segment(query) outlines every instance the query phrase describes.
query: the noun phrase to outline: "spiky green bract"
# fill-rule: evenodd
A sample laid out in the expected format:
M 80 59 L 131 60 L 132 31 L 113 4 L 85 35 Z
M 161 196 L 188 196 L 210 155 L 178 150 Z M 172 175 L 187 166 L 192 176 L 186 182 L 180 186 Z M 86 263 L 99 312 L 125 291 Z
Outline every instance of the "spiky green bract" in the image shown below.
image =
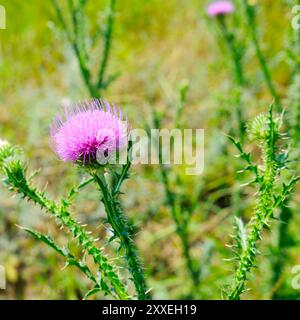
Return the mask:
M 275 209 L 283 205 L 286 198 L 292 191 L 299 178 L 292 178 L 288 184 L 282 184 L 281 192 L 278 194 L 275 189 L 280 171 L 285 167 L 287 156 L 285 152 L 279 152 L 278 143 L 283 136 L 280 132 L 280 118 L 273 119 L 272 105 L 267 115 L 260 115 L 248 125 L 248 133 L 250 138 L 254 140 L 261 149 L 262 159 L 262 169 L 252 162 L 250 154 L 245 152 L 241 144 L 234 139 L 230 138 L 240 152 L 240 157 L 244 159 L 248 165 L 245 170 L 252 172 L 256 176 L 254 181 L 258 187 L 258 196 L 254 214 L 246 227 L 246 231 L 241 221 L 236 221 L 235 229 L 237 231 L 234 237 L 236 243 L 235 258 L 238 262 L 232 285 L 227 293 L 228 299 L 233 300 L 239 300 L 241 295 L 246 289 L 246 285 L 251 271 L 254 267 L 256 257 L 259 253 L 258 247 L 259 242 L 262 238 L 263 229 L 270 229 L 270 220 L 275 217 L 273 215 Z
M 8 159 L 12 157 L 17 153 L 18 153 L 19 149 L 12 145 L 6 141 L 0 139 L 0 172 L 3 170 L 4 162 Z
M 115 267 L 111 264 L 103 253 L 101 249 L 94 245 L 96 239 L 90 236 L 88 231 L 74 219 L 68 211 L 66 203 L 62 201 L 58 203 L 47 198 L 43 192 L 41 192 L 31 184 L 30 178 L 27 178 L 27 168 L 25 164 L 18 159 L 13 157 L 3 162 L 2 169 L 5 175 L 4 183 L 7 185 L 10 191 L 18 193 L 25 199 L 27 199 L 40 206 L 53 216 L 58 225 L 66 227 L 66 228 L 87 254 L 89 254 L 98 268 L 99 274 L 101 278 L 96 280 L 96 287 L 115 298 L 124 299 L 128 299 L 129 297 L 125 287 L 119 278 L 115 270 Z M 63 252 L 53 242 L 51 239 L 34 232 L 29 232 L 34 236 L 49 245 L 61 254 Z M 82 261 L 74 262 L 73 257 L 66 253 L 64 255 L 67 259 L 67 263 L 75 265 L 79 267 L 87 273 L 88 271 Z M 90 273 L 89 278 L 92 280 Z
M 107 174 L 112 176 L 113 183 L 110 185 L 105 176 L 103 168 L 96 170 L 90 172 L 95 181 L 98 185 L 102 194 L 102 200 L 106 211 L 109 224 L 111 225 L 114 233 L 112 240 L 118 238 L 120 242 L 120 250 L 124 251 L 128 266 L 137 294 L 139 300 L 149 299 L 142 264 L 140 259 L 133 239 L 134 235 L 132 226 L 130 225 L 126 216 L 124 213 L 119 200 L 120 188 L 124 180 L 129 177 L 128 172 L 131 164 L 128 157 L 127 164 L 123 165 L 121 173 L 117 173 L 116 168 L 110 168 L 110 172 Z

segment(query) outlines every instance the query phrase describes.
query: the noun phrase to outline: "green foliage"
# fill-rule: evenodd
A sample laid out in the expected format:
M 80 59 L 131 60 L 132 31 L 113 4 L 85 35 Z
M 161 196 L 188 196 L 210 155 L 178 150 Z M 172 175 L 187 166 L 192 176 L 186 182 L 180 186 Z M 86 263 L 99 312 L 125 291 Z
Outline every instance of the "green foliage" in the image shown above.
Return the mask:
M 128 299 L 129 297 L 124 285 L 115 271 L 116 267 L 110 263 L 100 248 L 95 246 L 96 239 L 89 235 L 89 232 L 73 218 L 67 210 L 70 200 L 70 196 L 67 201 L 63 200 L 59 204 L 47 198 L 44 192 L 40 192 L 37 188 L 32 185 L 31 181 L 27 177 L 27 166 L 17 158 L 14 157 L 3 162 L 2 169 L 5 174 L 4 182 L 11 191 L 20 194 L 23 198 L 31 201 L 35 204 L 40 206 L 48 213 L 54 217 L 59 227 L 64 226 L 83 249 L 88 254 L 92 257 L 94 262 L 97 266 L 101 277 L 96 280 L 96 277 L 92 275 L 84 262 L 75 258 L 69 253 L 62 249 L 54 243 L 52 239 L 32 230 L 26 229 L 25 230 L 54 249 L 66 258 L 68 265 L 74 265 L 80 268 L 91 280 L 96 281 L 96 287 L 102 290 L 113 297 L 124 299 Z M 80 190 L 87 182 L 79 186 Z M 69 194 L 73 196 L 75 188 Z M 6 151 L 1 148 L 1 155 Z
M 91 172 L 92 177 L 99 187 L 102 194 L 102 199 L 107 215 L 108 221 L 112 227 L 114 233 L 110 241 L 118 238 L 120 242 L 120 246 L 119 250 L 120 252 L 124 251 L 126 260 L 127 260 L 129 272 L 131 273 L 137 293 L 139 299 L 144 300 L 149 298 L 146 285 L 143 268 L 135 246 L 134 239 L 133 228 L 129 223 L 124 213 L 119 200 L 118 197 L 120 193 L 120 188 L 125 179 L 129 177 L 128 173 L 131 164 L 127 156 L 127 163 L 123 165 L 121 173 L 119 175 L 116 170 L 112 170 L 107 175 L 114 175 L 115 180 L 112 186 L 110 187 L 105 178 L 104 169 L 102 168 Z M 127 150 L 130 150 L 131 145 L 130 143 Z
M 250 36 L 261 68 L 264 79 L 271 94 L 274 99 L 277 110 L 282 110 L 282 106 L 281 99 L 274 84 L 268 64 L 266 58 L 261 49 L 259 41 L 256 20 L 256 5 L 251 5 L 248 0 L 243 0 L 243 3 L 245 10 L 247 21 L 250 31 Z
M 276 192 L 275 185 L 279 183 L 275 180 L 279 178 L 280 172 L 285 166 L 287 158 L 282 156 L 283 153 L 279 153 L 279 149 L 278 144 L 283 136 L 280 132 L 280 122 L 278 118 L 273 119 L 272 105 L 267 115 L 260 115 L 253 120 L 248 126 L 248 131 L 250 138 L 254 140 L 261 149 L 262 164 L 262 168 L 252 163 L 250 159 L 250 155 L 245 152 L 240 143 L 231 138 L 231 139 L 239 151 L 242 158 L 247 161 L 248 167 L 244 170 L 248 170 L 255 174 L 255 181 L 258 190 L 257 201 L 254 214 L 246 226 L 246 232 L 242 222 L 236 219 L 234 241 L 235 239 L 235 258 L 237 261 L 237 266 L 232 286 L 228 290 L 227 295 L 229 299 L 234 300 L 240 299 L 240 295 L 246 290 L 246 285 L 250 274 L 255 266 L 255 262 L 256 258 L 259 253 L 258 245 L 262 238 L 264 229 L 270 229 L 270 225 L 271 219 L 274 219 L 274 210 L 284 204 L 284 202 L 293 190 L 299 178 L 292 177 L 287 184 L 283 183 L 280 193 Z
M 116 0 L 110 0 L 107 16 L 106 28 L 102 34 L 103 40 L 103 45 L 102 56 L 100 61 L 98 75 L 96 80 L 93 80 L 93 68 L 91 65 L 91 58 L 89 52 L 91 49 L 90 47 L 91 39 L 86 32 L 88 19 L 84 11 L 88 1 L 86 0 L 68 0 L 68 4 L 67 8 L 68 12 L 71 17 L 70 28 L 68 25 L 62 9 L 56 0 L 50 0 L 55 10 L 57 18 L 76 56 L 83 80 L 91 96 L 97 98 L 101 97 L 102 91 L 108 87 L 118 76 L 117 74 L 106 76 L 106 71 L 110 53 L 115 15 Z
M 288 122 L 290 129 L 290 133 L 294 143 L 295 143 L 295 147 L 297 147 L 299 143 L 300 139 L 300 129 L 299 125 L 300 119 L 300 75 L 298 74 L 297 74 L 293 77 L 292 82 L 289 90 L 288 101 L 289 106 L 288 113 Z
M 93 281 L 98 288 L 103 290 L 108 293 L 110 293 L 106 291 L 108 290 L 104 282 L 102 287 L 99 287 L 99 282 L 95 277 L 92 272 L 89 268 L 84 260 L 80 260 L 70 253 L 69 249 L 66 247 L 61 247 L 57 244 L 54 241 L 51 236 L 47 236 L 41 233 L 31 229 L 24 227 L 19 227 L 23 230 L 27 232 L 31 235 L 38 240 L 43 242 L 47 245 L 53 249 L 58 253 L 65 258 L 66 262 L 66 266 L 74 266 L 76 267 L 84 273 L 87 277 L 88 278 Z
M 236 255 L 237 260 L 239 260 L 239 257 L 242 252 L 246 249 L 247 243 L 247 232 L 246 228 L 242 219 L 238 217 L 235 217 L 234 230 L 233 241 L 234 239 L 234 244 L 232 247 L 233 251 Z
M 235 11 L 222 21 L 207 16 L 205 11 L 208 1 L 157 0 L 99 1 L 70 0 L 41 2 L 3 0 L 1 4 L 7 9 L 7 29 L 0 32 L 2 42 L 0 67 L 1 75 L 0 135 L 24 147 L 32 168 L 42 168 L 40 175 L 28 173 L 25 178 L 31 187 L 47 185 L 47 194 L 52 194 L 56 205 L 88 225 L 99 245 L 122 282 L 128 286 L 127 294 L 136 297 L 127 269 L 126 249 L 115 232 L 107 243 L 106 226 L 110 234 L 111 228 L 103 208 L 99 206 L 99 191 L 93 184 L 94 178 L 85 179 L 85 174 L 57 160 L 49 148 L 48 125 L 58 106 L 84 97 L 100 95 L 122 105 L 134 127 L 142 128 L 142 123 L 150 120 L 155 104 L 155 127 L 205 128 L 205 170 L 200 177 L 185 176 L 181 166 L 134 166 L 135 178 L 122 183 L 128 176 L 127 168 L 105 171 L 104 181 L 112 199 L 118 193 L 116 208 L 120 202 L 126 213 L 117 213 L 125 220 L 127 232 L 138 248 L 147 271 L 147 283 L 154 299 L 215 299 L 220 297 L 220 288 L 232 274 L 223 259 L 229 257 L 225 245 L 233 232 L 232 257 L 237 264 L 249 241 L 249 219 L 260 194 L 260 186 L 264 185 L 265 159 L 256 163 L 268 133 L 268 114 L 248 125 L 258 146 L 248 142 L 245 123 L 263 110 L 272 97 L 278 112 L 276 100 L 280 99 L 285 111 L 282 127 L 291 139 L 287 141 L 280 135 L 275 149 L 277 166 L 274 183 L 272 204 L 276 221 L 269 224 L 271 232 L 261 232 L 263 240 L 257 242 L 262 254 L 253 264 L 259 267 L 248 272 L 250 281 L 246 284 L 247 294 L 239 296 L 249 299 L 299 299 L 299 291 L 291 287 L 291 267 L 299 263 L 299 192 L 291 192 L 297 179 L 291 181 L 291 172 L 299 172 L 300 111 L 299 100 L 300 31 L 291 27 L 291 9 L 299 0 L 271 1 L 234 1 Z M 81 299 L 88 287 L 85 297 L 103 298 L 106 288 L 101 289 L 99 279 L 103 279 L 112 292 L 106 298 L 118 298 L 109 280 L 103 276 L 85 250 L 65 227 L 61 230 L 39 218 L 39 207 L 13 197 L 3 187 L 0 192 L 0 262 L 7 270 L 7 290 L 0 292 L 0 299 Z M 97 284 L 75 265 L 62 271 L 58 262 L 69 259 L 50 246 L 48 231 L 55 246 L 74 256 L 76 262 L 85 263 L 93 274 Z M 11 145 L 5 152 L 0 150 L 1 177 L 6 175 L 3 167 L 22 151 Z M 239 175 L 240 162 L 233 159 L 231 147 L 223 133 L 233 136 L 245 165 Z M 16 228 L 16 224 L 25 225 L 40 237 L 41 245 L 37 245 L 35 236 Z M 275 117 L 274 121 L 281 125 L 281 119 Z M 45 243 L 45 239 L 50 251 L 44 251 Z M 117 70 L 122 70 L 122 77 L 118 77 Z M 216 38 L 215 26 L 220 27 Z M 253 185 L 258 193 L 253 196 Z M 285 142 L 290 144 L 287 153 Z M 64 225 L 56 218 L 59 227 Z
M 159 163 L 160 179 L 164 187 L 165 201 L 170 210 L 173 221 L 176 227 L 176 232 L 180 240 L 182 249 L 182 254 L 185 260 L 186 268 L 192 282 L 192 291 L 197 291 L 199 286 L 201 270 L 199 263 L 196 263 L 192 257 L 191 252 L 191 247 L 189 239 L 189 226 L 192 216 L 195 211 L 195 206 L 190 205 L 186 208 L 186 202 L 189 201 L 186 197 L 174 192 L 171 187 L 171 177 L 172 171 L 162 163 L 162 146 L 159 146 Z M 189 88 L 188 84 L 184 80 L 179 87 L 179 101 L 177 107 L 174 121 L 174 125 L 176 128 L 180 128 L 180 118 L 185 106 L 187 93 Z M 159 114 L 154 110 L 152 110 L 152 126 L 157 129 L 161 129 L 163 114 Z M 183 187 L 180 177 L 176 176 L 177 183 Z M 173 151 L 176 147 L 172 142 L 171 151 Z M 196 190 L 195 195 L 196 199 L 198 196 L 198 190 Z
M 73 265 L 80 269 L 91 280 L 95 283 L 95 287 L 86 294 L 85 298 L 101 290 L 110 295 L 121 299 L 125 299 L 129 298 L 124 285 L 115 272 L 115 266 L 109 263 L 103 252 L 99 248 L 94 245 L 95 239 L 78 223 L 73 219 L 67 210 L 71 204 L 74 197 L 79 191 L 93 181 L 99 186 L 103 196 L 102 201 L 106 209 L 108 220 L 114 230 L 114 234 L 110 241 L 116 238 L 120 239 L 120 247 L 119 252 L 124 250 L 128 265 L 128 269 L 132 275 L 139 299 L 146 299 L 148 296 L 143 270 L 133 239 L 133 231 L 124 214 L 118 199 L 122 183 L 129 177 L 128 172 L 130 168 L 130 162 L 128 158 L 119 175 L 114 169 L 110 169 L 110 174 L 114 175 L 114 183 L 110 189 L 103 175 L 105 169 L 101 167 L 98 169 L 90 169 L 92 178 L 84 181 L 77 187 L 73 187 L 70 191 L 66 199 L 62 199 L 59 204 L 52 201 L 47 198 L 44 193 L 37 190 L 26 177 L 27 167 L 20 160 L 13 157 L 8 161 L 4 162 L 10 156 L 14 155 L 13 148 L 9 145 L 5 145 L 0 150 L 0 157 L 5 175 L 5 183 L 11 191 L 21 194 L 24 199 L 26 198 L 39 205 L 49 213 L 53 215 L 59 223 L 66 227 L 72 235 L 93 259 L 95 263 L 99 267 L 99 271 L 102 276 L 100 279 L 96 279 L 84 261 L 78 260 L 65 249 L 61 248 L 49 237 L 28 228 L 22 228 L 37 239 L 45 243 L 53 249 L 65 257 L 68 265 Z
M 4 166 L 6 160 L 9 159 L 15 155 L 19 150 L 14 146 L 5 141 L 0 140 L 0 170 L 3 170 Z

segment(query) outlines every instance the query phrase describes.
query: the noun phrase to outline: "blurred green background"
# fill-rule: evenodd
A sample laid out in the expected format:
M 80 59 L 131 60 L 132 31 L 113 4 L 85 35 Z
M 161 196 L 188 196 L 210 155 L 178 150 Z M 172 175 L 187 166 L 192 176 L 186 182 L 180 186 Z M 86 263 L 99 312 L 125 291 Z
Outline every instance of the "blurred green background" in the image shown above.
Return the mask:
M 142 128 L 150 122 L 151 110 L 165 111 L 164 126 L 170 127 L 178 97 L 178 87 L 185 78 L 190 84 L 186 106 L 181 120 L 186 128 L 205 128 L 205 169 L 201 176 L 186 176 L 180 166 L 173 169 L 181 176 L 184 186 L 181 190 L 187 196 L 196 188 L 200 188 L 199 205 L 190 225 L 190 236 L 193 258 L 201 264 L 201 280 L 198 292 L 190 293 L 191 286 L 181 253 L 181 248 L 169 210 L 164 203 L 163 191 L 156 166 L 133 166 L 131 179 L 125 184 L 123 201 L 126 211 L 138 229 L 137 242 L 144 264 L 149 286 L 155 299 L 180 298 L 217 299 L 221 297 L 221 289 L 231 279 L 233 264 L 224 260 L 232 257 L 227 245 L 231 240 L 233 216 L 240 210 L 246 219 L 252 213 L 254 188 L 243 187 L 241 199 L 234 199 L 241 182 L 236 173 L 241 167 L 241 162 L 234 157 L 236 151 L 229 146 L 229 154 L 224 153 L 234 97 L 232 83 L 230 55 L 215 22 L 206 16 L 207 1 L 161 0 L 129 0 L 117 2 L 117 13 L 109 67 L 110 72 L 120 72 L 120 77 L 105 91 L 104 98 L 122 107 L 133 127 Z M 70 165 L 57 160 L 49 145 L 49 124 L 62 105 L 89 97 L 81 78 L 75 57 L 58 24 L 50 1 L 26 1 L 2 0 L 0 4 L 6 7 L 7 29 L 0 32 L 0 137 L 23 147 L 30 162 L 30 169 L 41 169 L 36 181 L 41 188 L 47 187 L 47 192 L 56 198 L 64 194 L 66 189 L 79 181 L 78 172 Z M 63 270 L 64 260 L 17 228 L 15 224 L 34 228 L 53 235 L 61 244 L 69 241 L 48 217 L 37 208 L 24 202 L 1 187 L 0 192 L 0 264 L 5 266 L 7 274 L 7 289 L 0 292 L 0 299 L 80 299 L 91 285 L 72 266 Z M 271 70 L 273 79 L 287 109 L 292 68 L 288 52 L 292 47 L 293 32 L 291 25 L 293 1 L 257 1 L 258 26 L 262 47 Z M 271 283 L 274 234 L 267 234 L 262 246 L 255 277 L 250 282 L 251 290 L 246 297 L 253 299 L 271 299 L 279 289 L 281 298 L 299 298 L 300 292 L 291 287 L 291 268 L 300 263 L 299 208 L 299 194 L 295 194 L 293 205 L 295 214 L 289 228 L 293 244 L 289 248 L 282 273 L 277 283 Z M 244 114 L 248 119 L 267 109 L 272 99 L 265 86 L 249 36 L 244 14 L 239 1 L 235 1 L 236 10 L 230 19 L 230 26 L 245 47 L 245 66 L 249 85 L 245 95 Z M 105 243 L 106 231 L 101 222 L 105 215 L 97 193 L 90 185 L 77 199 L 73 209 L 81 221 L 88 223 Z M 89 27 L 93 30 L 104 21 L 103 11 L 108 2 L 99 0 L 88 3 L 86 13 L 89 18 Z M 98 61 L 101 51 L 96 48 L 92 58 Z

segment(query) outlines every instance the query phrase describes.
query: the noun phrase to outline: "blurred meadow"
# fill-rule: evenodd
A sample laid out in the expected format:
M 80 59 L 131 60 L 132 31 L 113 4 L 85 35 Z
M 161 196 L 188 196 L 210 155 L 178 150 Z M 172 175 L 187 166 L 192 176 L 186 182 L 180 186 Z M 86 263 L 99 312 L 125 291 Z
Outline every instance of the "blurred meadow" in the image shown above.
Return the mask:
M 230 283 L 233 273 L 232 251 L 226 246 L 231 243 L 235 215 L 248 222 L 254 210 L 256 189 L 251 185 L 244 185 L 248 177 L 237 172 L 245 165 L 236 157 L 237 151 L 225 135 L 229 134 L 245 141 L 246 149 L 259 156 L 259 150 L 240 133 L 240 119 L 236 111 L 238 100 L 242 100 L 240 108 L 245 122 L 267 110 L 274 99 L 266 83 L 253 43 L 242 1 L 234 0 L 235 11 L 226 17 L 227 29 L 232 31 L 243 54 L 244 83 L 240 87 L 236 82 L 232 56 L 215 17 L 209 17 L 205 11 L 210 1 L 158 0 L 116 1 L 116 13 L 106 74 L 118 75 L 101 93 L 104 98 L 122 107 L 133 128 L 153 127 L 153 116 L 160 117 L 161 127 L 173 128 L 182 90 L 186 90 L 183 109 L 179 117 L 182 128 L 205 128 L 205 164 L 203 173 L 198 176 L 185 175 L 184 166 L 173 166 L 169 173 L 170 190 L 182 199 L 182 210 L 189 212 L 188 237 L 191 260 L 199 281 L 195 284 L 182 251 L 182 246 L 167 200 L 158 165 L 134 165 L 131 170 L 131 179 L 125 182 L 121 199 L 124 209 L 137 230 L 136 243 L 142 259 L 148 286 L 153 299 L 221 299 L 223 287 Z M 7 28 L 0 31 L 0 137 L 23 148 L 31 170 L 40 170 L 35 179 L 38 186 L 54 198 L 58 198 L 66 194 L 66 189 L 79 182 L 83 174 L 70 164 L 60 161 L 49 146 L 49 126 L 60 107 L 91 97 L 80 73 L 77 59 L 60 25 L 51 1 L 30 1 L 2 0 L 1 4 L 6 8 Z M 64 259 L 42 243 L 35 240 L 15 225 L 26 226 L 51 235 L 60 243 L 68 243 L 72 249 L 72 242 L 43 211 L 0 186 L 0 264 L 6 267 L 7 289 L 0 292 L 0 299 L 81 299 L 91 284 L 72 266 L 64 268 Z M 249 5 L 255 7 L 258 39 L 282 105 L 287 120 L 282 127 L 294 139 L 288 144 L 293 146 L 291 166 L 299 173 L 298 159 L 300 116 L 299 32 L 292 28 L 292 7 L 299 3 L 295 1 L 249 0 Z M 282 223 L 272 220 L 272 232 L 265 232 L 256 263 L 259 267 L 251 274 L 245 299 L 299 299 L 300 291 L 292 288 L 292 267 L 300 264 L 300 240 L 299 225 L 300 192 L 299 185 L 289 200 L 289 218 L 281 244 L 279 240 Z M 108 232 L 102 222 L 106 215 L 96 189 L 89 185 L 78 196 L 71 207 L 77 217 L 94 231 L 108 255 L 112 255 L 113 246 L 106 246 Z M 102 48 L 96 32 L 106 21 L 108 0 L 87 1 L 85 10 L 89 33 L 95 36 L 95 45 L 90 52 L 93 78 L 97 73 Z M 90 299 L 103 299 L 101 292 Z M 58 1 L 64 9 L 68 1 Z

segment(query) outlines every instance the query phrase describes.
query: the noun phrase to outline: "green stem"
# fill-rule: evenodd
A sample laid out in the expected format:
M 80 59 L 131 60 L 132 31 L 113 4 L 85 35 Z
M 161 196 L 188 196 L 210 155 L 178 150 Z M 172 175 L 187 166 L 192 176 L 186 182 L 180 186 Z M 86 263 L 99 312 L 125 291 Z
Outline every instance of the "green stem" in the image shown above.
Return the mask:
M 243 68 L 242 66 L 241 55 L 235 42 L 235 37 L 233 33 L 228 30 L 224 16 L 219 16 L 218 20 L 220 24 L 222 33 L 232 57 L 233 65 L 234 63 L 235 77 L 236 81 L 239 86 L 241 86 L 245 85 L 245 81 Z
M 181 240 L 183 249 L 183 253 L 186 261 L 187 269 L 188 270 L 193 283 L 193 290 L 197 290 L 197 289 L 199 285 L 200 275 L 200 271 L 199 269 L 195 267 L 190 251 L 190 245 L 188 239 L 188 227 L 186 224 L 179 233 Z M 194 294 L 196 293 L 195 291 Z
M 181 119 L 184 109 L 186 103 L 186 99 L 187 93 L 189 89 L 189 83 L 186 81 L 182 81 L 179 87 L 179 100 L 176 108 L 175 119 L 175 128 L 180 129 L 182 121 L 182 119 Z
M 168 205 L 171 210 L 173 220 L 176 226 L 176 231 L 180 238 L 184 257 L 186 262 L 186 266 L 192 280 L 194 288 L 197 288 L 199 285 L 199 272 L 194 266 L 192 258 L 190 252 L 190 247 L 188 239 L 188 225 L 187 220 L 184 224 L 178 216 L 175 200 L 175 195 L 171 190 L 169 186 L 168 176 L 165 167 L 161 163 L 160 168 L 162 179 L 165 190 Z
M 45 243 L 66 259 L 66 266 L 69 266 L 68 265 L 77 267 L 82 273 L 95 284 L 95 287 L 99 288 L 102 286 L 101 285 L 94 275 L 93 273 L 87 265 L 85 261 L 81 260 L 79 260 L 74 256 L 65 248 L 60 247 L 54 242 L 50 236 L 47 236 L 41 233 L 31 229 L 23 227 L 20 227 L 20 229 L 25 231 L 33 236 L 34 238 L 39 240 Z
M 259 61 L 264 77 L 265 80 L 269 90 L 275 101 L 275 105 L 276 105 L 278 110 L 280 111 L 282 109 L 282 105 L 280 97 L 273 82 L 266 60 L 264 56 L 260 47 L 256 25 L 255 18 L 255 8 L 249 4 L 247 0 L 243 0 L 247 18 L 248 24 L 249 25 L 251 38 L 255 49 L 256 55 Z
M 272 188 L 273 184 L 271 183 L 269 187 L 261 192 L 259 196 L 259 202 L 256 208 L 256 213 L 254 217 L 250 222 L 250 226 L 249 235 L 247 241 L 246 248 L 242 254 L 239 264 L 235 274 L 234 284 L 233 285 L 228 296 L 228 300 L 239 300 L 241 295 L 245 290 L 246 283 L 247 283 L 250 270 L 254 267 L 254 263 L 258 252 L 258 242 L 261 240 L 263 228 L 268 225 L 269 218 L 272 213 L 272 209 L 267 209 L 272 207 L 272 200 L 269 188 Z
M 69 6 L 71 13 L 73 26 L 74 30 L 74 34 L 70 31 L 66 23 L 61 10 L 56 0 L 51 0 L 52 4 L 54 8 L 58 19 L 66 35 L 69 42 L 72 47 L 75 54 L 77 58 L 81 74 L 85 84 L 89 92 L 92 97 L 99 98 L 99 94 L 96 89 L 91 80 L 91 76 L 90 72 L 88 68 L 88 64 L 84 54 L 82 52 L 81 47 L 78 41 L 79 29 L 77 15 L 75 7 L 74 9 L 73 1 L 69 0 Z
M 299 75 L 300 71 L 300 28 L 294 28 L 292 37 L 293 37 L 291 45 L 291 49 L 292 47 L 294 51 L 293 53 L 293 57 L 295 61 L 294 69 L 293 71 L 293 75 L 294 77 L 298 75 Z M 300 0 L 297 0 L 295 4 L 296 5 L 300 5 Z
M 188 220 L 182 218 L 178 212 L 175 199 L 176 198 L 175 194 L 171 191 L 167 170 L 162 162 L 162 154 L 160 146 L 159 149 L 159 165 L 162 182 L 165 190 L 166 200 L 169 207 L 171 211 L 172 217 L 176 227 L 176 231 L 180 239 L 187 270 L 191 277 L 194 289 L 195 291 L 199 285 L 199 281 L 200 271 L 196 267 L 193 262 L 192 257 L 190 253 L 190 247 L 188 239 Z M 155 128 L 160 128 L 160 119 L 158 115 L 154 111 L 153 116 L 153 120 Z
M 288 206 L 289 200 L 290 202 L 290 197 L 285 200 L 285 201 L 281 209 L 281 212 L 279 217 L 280 223 L 278 228 L 278 232 L 277 243 L 275 249 L 276 250 L 273 262 L 273 273 L 271 281 L 272 281 L 272 286 L 276 287 L 279 280 L 283 273 L 283 270 L 288 257 L 288 249 L 293 245 L 293 240 L 289 233 L 289 225 L 293 218 L 293 211 Z M 285 298 L 280 289 L 280 286 L 273 292 L 272 299 L 283 299 Z
M 110 0 L 109 9 L 107 18 L 106 29 L 103 36 L 104 40 L 103 50 L 98 75 L 98 79 L 95 84 L 92 78 L 89 66 L 89 58 L 86 50 L 85 43 L 83 8 L 87 1 L 80 1 L 77 7 L 74 4 L 74 0 L 68 0 L 68 5 L 71 16 L 72 26 L 71 30 L 69 30 L 61 9 L 56 0 L 51 0 L 53 6 L 55 10 L 58 19 L 66 35 L 68 40 L 72 47 L 78 61 L 81 75 L 86 86 L 91 96 L 97 98 L 101 97 L 100 91 L 108 86 L 117 76 L 113 76 L 106 80 L 105 75 L 108 63 L 111 46 L 112 37 L 115 15 L 116 0 Z
M 293 239 L 289 231 L 289 227 L 294 218 L 293 211 L 290 207 L 290 203 L 292 200 L 292 196 L 289 196 L 284 202 L 281 208 L 280 215 L 279 214 L 280 223 L 278 227 L 278 231 L 277 242 L 274 249 L 276 250 L 272 265 L 273 271 L 271 282 L 273 288 L 276 288 L 272 295 L 272 299 L 285 299 L 284 291 L 281 290 L 281 286 L 276 286 L 280 280 L 283 273 L 288 256 L 288 252 L 295 244 Z M 290 116 L 290 121 L 287 122 L 287 130 L 290 131 L 290 135 L 292 139 L 292 147 L 297 150 L 299 146 L 300 136 L 299 126 L 300 122 L 300 75 L 299 77 L 300 71 L 300 29 L 293 30 L 291 45 L 293 52 L 294 65 L 292 71 L 292 81 L 290 91 L 290 96 L 288 100 L 289 109 L 293 111 Z M 300 5 L 300 0 L 296 3 Z
M 103 196 L 102 200 L 105 207 L 109 222 L 114 230 L 115 234 L 119 239 L 121 244 L 121 248 L 125 249 L 125 254 L 128 264 L 130 273 L 131 273 L 136 290 L 138 295 L 138 299 L 143 300 L 149 299 L 149 295 L 147 293 L 146 281 L 145 280 L 144 273 L 133 239 L 132 230 L 122 209 L 117 198 L 117 197 L 112 196 L 107 185 L 103 175 L 98 173 L 92 173 L 92 177 L 93 176 L 101 191 Z
M 114 268 L 108 261 L 100 249 L 94 245 L 95 239 L 85 231 L 84 227 L 75 221 L 65 207 L 63 203 L 60 205 L 46 198 L 44 194 L 40 192 L 29 184 L 25 175 L 25 170 L 20 161 L 13 160 L 5 165 L 4 169 L 7 176 L 7 182 L 11 190 L 19 193 L 31 200 L 35 203 L 38 204 L 59 221 L 66 228 L 93 259 L 98 268 L 99 271 L 102 276 L 104 281 L 108 280 L 119 298 L 122 299 L 128 299 L 129 297 L 123 284 L 114 270 Z M 104 283 L 107 293 L 114 295 L 110 288 Z
M 228 30 L 226 22 L 226 17 L 221 15 L 218 19 L 219 25 L 220 23 L 220 28 L 228 48 L 230 52 L 234 68 L 234 76 L 237 87 L 236 106 L 236 116 L 238 125 L 238 129 L 240 133 L 241 138 L 243 139 L 245 131 L 245 122 L 243 112 L 243 108 L 242 104 L 241 97 L 242 88 L 245 86 L 246 82 L 245 80 L 241 54 L 237 45 L 235 37 L 233 33 Z
M 107 67 L 109 56 L 111 45 L 112 35 L 115 17 L 115 14 L 116 0 L 110 0 L 109 10 L 107 20 L 106 29 L 104 35 L 104 46 L 101 63 L 100 65 L 99 72 L 97 87 L 98 89 L 102 89 L 105 83 L 105 72 Z
M 247 227 L 248 233 L 246 244 L 241 253 L 237 269 L 235 273 L 233 284 L 228 295 L 228 299 L 233 300 L 239 300 L 241 295 L 245 290 L 250 271 L 254 266 L 255 260 L 258 253 L 258 244 L 262 237 L 263 228 L 269 227 L 269 221 L 272 216 L 275 205 L 273 202 L 274 196 L 274 190 L 273 192 L 275 178 L 277 171 L 277 165 L 275 157 L 276 143 L 278 136 L 273 119 L 272 110 L 272 105 L 269 112 L 267 126 L 268 124 L 268 133 L 259 142 L 264 163 L 264 169 L 263 173 L 258 181 L 259 183 L 258 202 L 255 209 L 255 215 L 250 221 Z

